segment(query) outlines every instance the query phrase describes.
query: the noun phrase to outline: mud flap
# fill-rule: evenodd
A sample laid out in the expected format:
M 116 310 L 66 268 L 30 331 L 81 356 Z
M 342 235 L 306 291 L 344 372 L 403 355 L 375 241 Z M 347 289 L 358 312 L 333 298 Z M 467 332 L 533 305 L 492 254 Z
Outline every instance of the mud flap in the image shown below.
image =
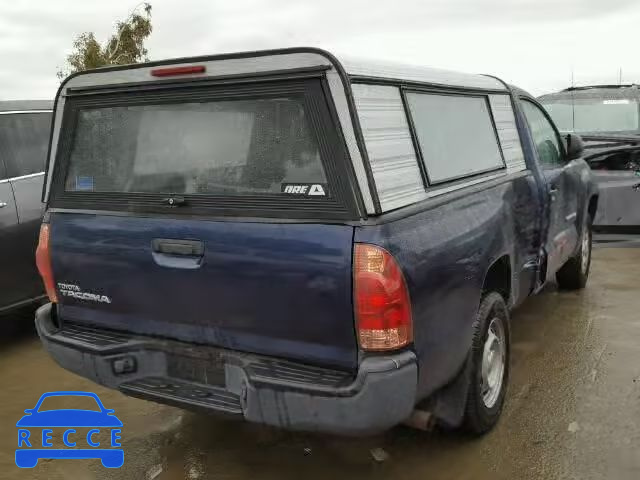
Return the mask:
M 428 404 L 424 409 L 432 412 L 439 424 L 447 428 L 458 428 L 462 423 L 464 417 L 471 375 L 471 356 L 469 353 L 463 367 L 453 381 L 445 386 L 429 399 Z

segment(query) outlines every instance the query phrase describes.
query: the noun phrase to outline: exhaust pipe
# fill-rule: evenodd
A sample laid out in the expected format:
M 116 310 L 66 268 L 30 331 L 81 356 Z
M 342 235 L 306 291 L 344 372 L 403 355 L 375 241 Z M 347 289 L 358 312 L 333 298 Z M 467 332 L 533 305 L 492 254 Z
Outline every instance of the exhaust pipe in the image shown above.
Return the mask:
M 432 413 L 424 410 L 415 409 L 412 413 L 409 418 L 404 421 L 403 424 L 416 429 L 429 432 L 432 431 L 435 426 L 435 418 Z

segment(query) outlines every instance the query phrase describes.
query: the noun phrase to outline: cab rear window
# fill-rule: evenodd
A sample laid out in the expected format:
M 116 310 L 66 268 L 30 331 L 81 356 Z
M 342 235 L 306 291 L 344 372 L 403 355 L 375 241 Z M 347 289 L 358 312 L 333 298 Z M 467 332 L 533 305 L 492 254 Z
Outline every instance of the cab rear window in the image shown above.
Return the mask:
M 316 138 L 310 128 L 304 105 L 299 98 L 278 97 L 265 99 L 210 101 L 206 102 L 93 108 L 80 110 L 64 188 L 68 191 L 225 195 L 268 194 L 286 195 L 286 186 L 292 184 L 327 184 Z

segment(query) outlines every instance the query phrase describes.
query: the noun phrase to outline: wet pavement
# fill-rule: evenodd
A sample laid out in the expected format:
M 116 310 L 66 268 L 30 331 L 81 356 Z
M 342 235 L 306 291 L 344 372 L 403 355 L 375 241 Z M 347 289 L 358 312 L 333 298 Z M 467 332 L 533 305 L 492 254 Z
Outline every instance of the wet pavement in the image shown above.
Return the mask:
M 595 248 L 636 248 L 640 247 L 640 234 L 624 234 L 602 233 L 594 233 L 593 238 Z
M 417 432 L 401 426 L 375 438 L 351 439 L 287 432 L 190 413 L 128 397 L 95 385 L 58 367 L 48 358 L 32 332 L 5 338 L 0 345 L 0 479 L 181 479 L 344 479 L 543 479 L 640 479 L 640 249 L 596 249 L 587 290 L 577 293 L 549 291 L 531 299 L 513 314 L 513 345 L 512 376 L 506 409 L 497 428 L 480 440 L 449 432 Z M 13 463 L 18 434 L 15 424 L 26 408 L 32 408 L 42 393 L 53 390 L 85 390 L 97 392 L 107 408 L 113 408 L 124 424 L 122 435 L 126 462 L 121 469 L 107 470 L 96 460 L 41 460 L 36 469 L 20 470 Z

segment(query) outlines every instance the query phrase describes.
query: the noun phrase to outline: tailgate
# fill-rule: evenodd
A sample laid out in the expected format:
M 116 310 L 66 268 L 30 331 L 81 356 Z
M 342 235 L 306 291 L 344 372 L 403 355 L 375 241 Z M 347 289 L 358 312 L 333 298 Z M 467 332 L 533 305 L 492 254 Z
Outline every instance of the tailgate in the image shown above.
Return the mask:
M 51 245 L 54 271 L 60 299 L 60 315 L 63 320 L 251 352 L 349 368 L 356 366 L 357 350 L 353 319 L 351 274 L 353 227 L 344 225 L 255 223 L 155 219 L 151 218 L 77 214 L 53 214 L 51 220 Z

